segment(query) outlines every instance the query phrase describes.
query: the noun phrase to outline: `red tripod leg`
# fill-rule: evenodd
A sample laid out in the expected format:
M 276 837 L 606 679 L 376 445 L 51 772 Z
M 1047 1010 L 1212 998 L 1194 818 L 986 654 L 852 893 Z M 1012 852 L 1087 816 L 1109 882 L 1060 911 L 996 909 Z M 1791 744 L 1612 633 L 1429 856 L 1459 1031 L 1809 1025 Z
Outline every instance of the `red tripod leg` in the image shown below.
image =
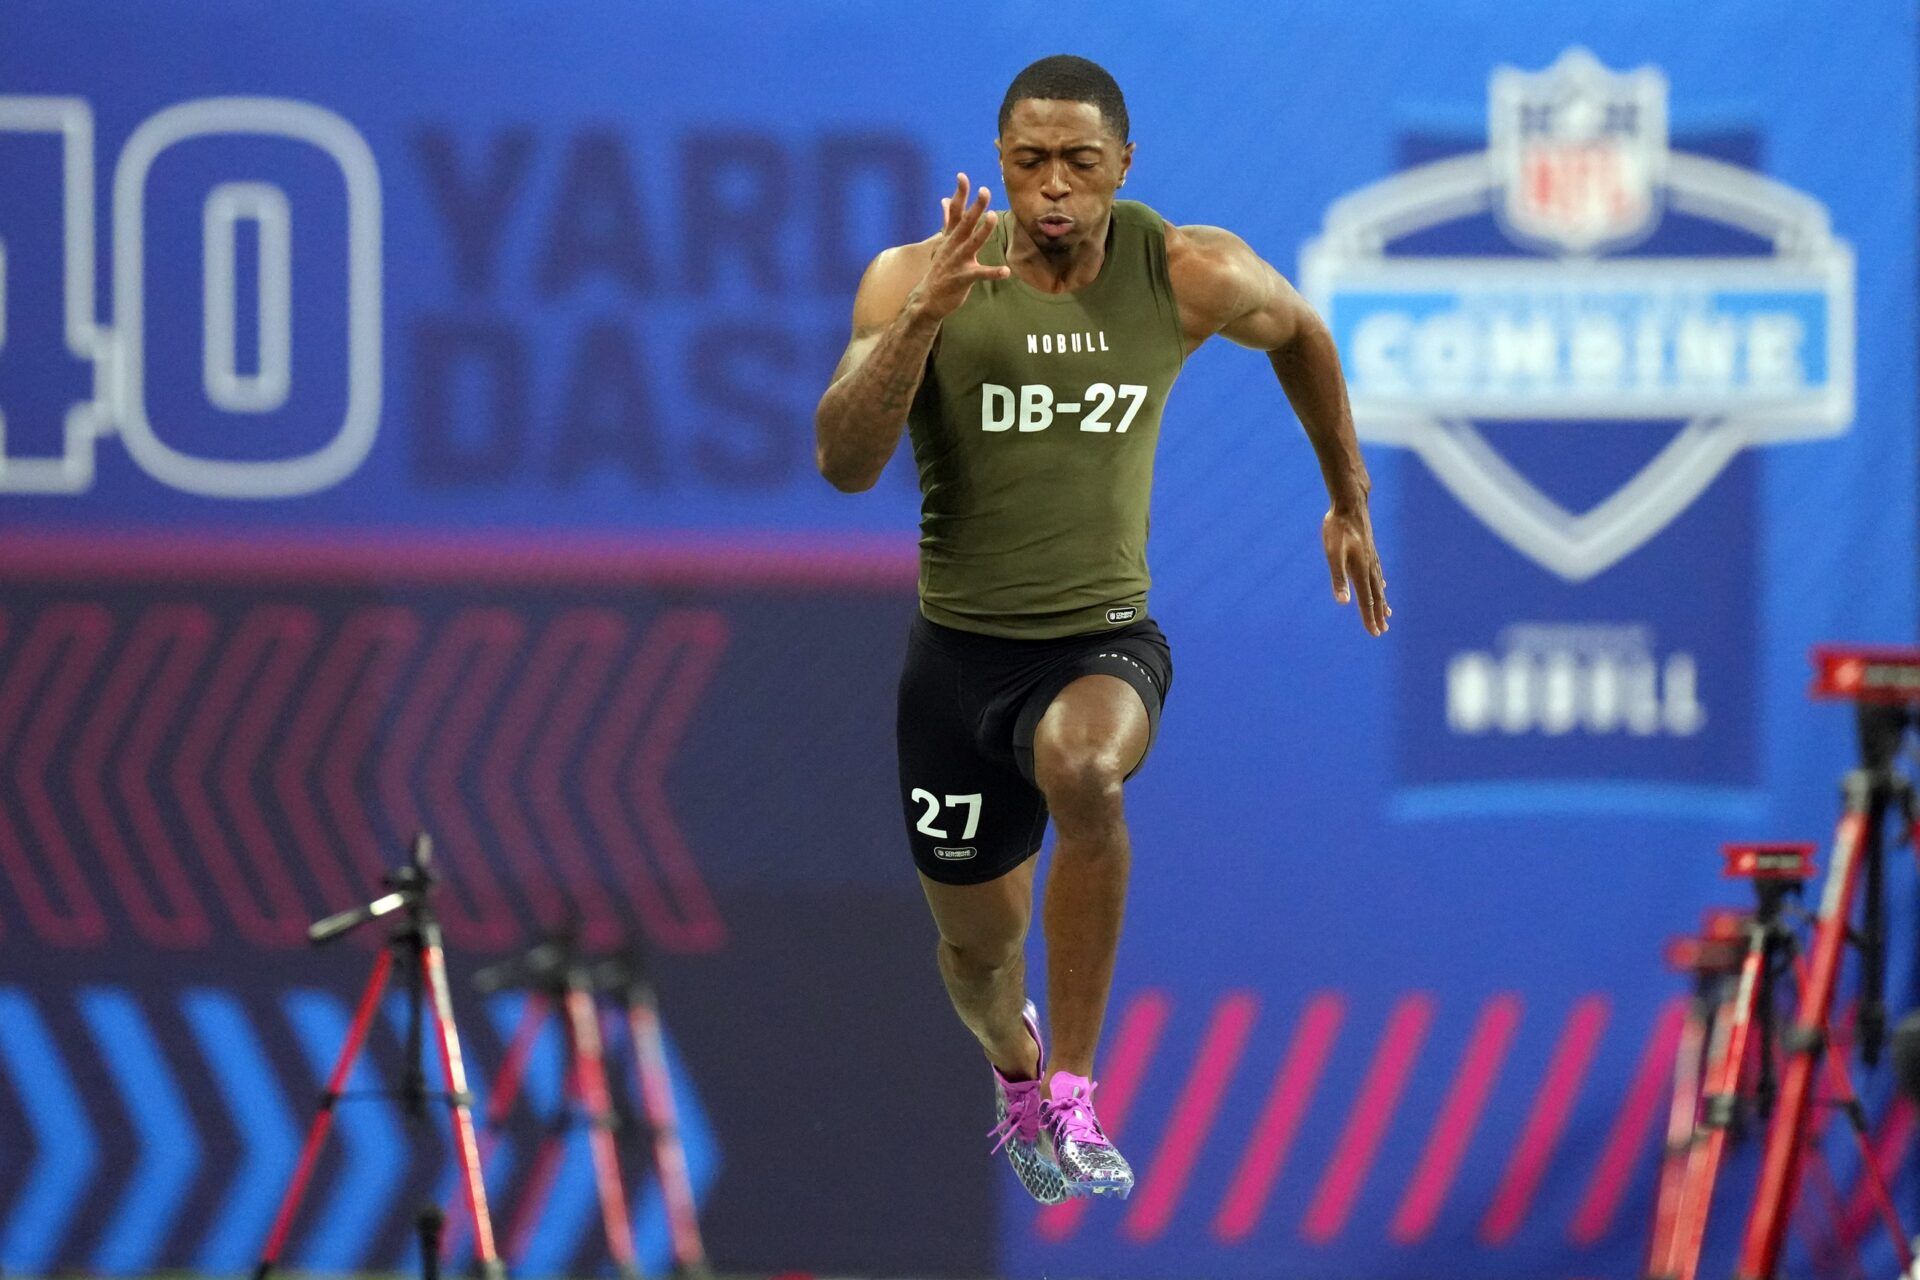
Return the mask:
M 528 995 L 496 1076 L 481 1125 L 480 1163 L 483 1173 L 499 1143 L 501 1132 L 523 1085 L 525 1072 L 548 1010 L 545 998 L 536 993 Z M 442 1258 L 451 1258 L 466 1222 L 462 1214 L 465 1199 L 456 1191 L 453 1202 L 445 1207 L 447 1225 L 442 1246 Z
M 306 1139 L 291 1180 L 255 1272 L 255 1280 L 260 1280 L 277 1264 L 321 1150 L 331 1126 L 338 1098 L 362 1049 L 390 973 L 392 962 L 391 952 L 383 949 L 377 956 Z
M 1695 1142 L 1689 1154 L 1686 1176 L 1677 1213 L 1669 1265 L 1662 1274 L 1681 1280 L 1695 1280 L 1703 1247 L 1710 1204 L 1729 1129 L 1737 1112 L 1738 1088 L 1748 1057 L 1755 1021 L 1766 1012 L 1758 1009 L 1758 996 L 1765 960 L 1764 925 L 1752 925 L 1735 992 L 1716 1015 L 1715 1047 L 1710 1055 L 1702 1121 L 1705 1137 Z
M 468 1087 L 437 928 L 428 926 L 421 948 L 423 974 L 431 1000 L 441 1054 L 443 1072 L 449 1094 L 456 1160 L 466 1189 L 467 1207 L 475 1228 L 475 1254 L 483 1276 L 498 1276 L 502 1270 L 494 1239 L 468 1099 Z
M 677 1113 L 665 1053 L 658 1012 L 650 990 L 643 986 L 630 993 L 626 1004 L 642 1102 L 652 1134 L 655 1161 L 666 1210 L 675 1259 L 683 1271 L 704 1271 L 707 1265 L 685 1153 L 679 1131 Z
M 1672 1254 L 1674 1232 L 1690 1154 L 1695 1139 L 1703 1065 L 1713 1009 L 1703 997 L 1691 1001 L 1679 1041 L 1675 1061 L 1673 1094 L 1656 1196 L 1653 1238 L 1648 1255 L 1647 1274 L 1662 1275 Z
M 565 1012 L 576 1065 L 575 1081 L 589 1126 L 588 1133 L 605 1236 L 610 1254 L 623 1275 L 639 1274 L 613 1131 L 614 1120 L 599 1025 L 592 997 L 583 986 L 575 985 L 565 995 Z
M 1815 1067 L 1823 1052 L 1822 1041 L 1836 984 L 1868 826 L 1868 816 L 1855 806 L 1840 820 L 1810 955 L 1808 975 L 1788 1042 L 1789 1050 L 1776 1106 L 1766 1137 L 1759 1183 L 1746 1228 L 1736 1275 L 1744 1280 L 1772 1280 L 1784 1239 L 1795 1189 L 1799 1158 L 1805 1140 Z

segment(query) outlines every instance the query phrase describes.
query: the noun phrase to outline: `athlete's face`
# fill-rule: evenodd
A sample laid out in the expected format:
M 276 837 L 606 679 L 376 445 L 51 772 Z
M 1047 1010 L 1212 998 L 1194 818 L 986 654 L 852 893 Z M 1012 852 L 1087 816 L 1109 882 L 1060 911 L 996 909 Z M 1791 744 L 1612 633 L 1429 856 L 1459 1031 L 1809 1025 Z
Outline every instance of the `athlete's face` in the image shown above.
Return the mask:
M 1043 253 L 1065 255 L 1104 230 L 1104 220 L 1131 163 L 1133 145 L 1121 141 L 1105 122 L 1097 106 L 1089 103 L 1048 99 L 1024 99 L 1016 102 L 997 144 L 1001 159 L 1003 188 L 1016 223 Z

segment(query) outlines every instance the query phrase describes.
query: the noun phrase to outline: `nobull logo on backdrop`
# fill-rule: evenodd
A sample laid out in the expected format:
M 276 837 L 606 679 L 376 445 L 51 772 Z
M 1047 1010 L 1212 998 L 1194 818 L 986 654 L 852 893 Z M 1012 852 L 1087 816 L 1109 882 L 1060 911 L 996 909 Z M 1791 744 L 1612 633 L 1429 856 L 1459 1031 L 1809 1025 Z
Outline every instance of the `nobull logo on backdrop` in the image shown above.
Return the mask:
M 1345 362 L 1361 438 L 1411 450 L 1425 465 L 1405 485 L 1401 584 L 1410 626 L 1399 656 L 1402 779 L 1411 784 L 1575 781 L 1741 784 L 1753 781 L 1753 544 L 1763 518 L 1752 450 L 1844 433 L 1854 416 L 1853 258 L 1818 200 L 1764 175 L 1765 139 L 1728 124 L 1720 103 L 1700 104 L 1697 126 L 1656 66 L 1616 72 L 1577 48 L 1538 72 L 1501 66 L 1490 76 L 1485 140 L 1414 127 L 1401 140 L 1402 171 L 1336 202 L 1302 256 L 1302 284 L 1329 320 Z
M 387 440 L 408 489 L 537 496 L 596 486 L 614 493 L 760 492 L 810 480 L 808 408 L 845 339 L 845 301 L 873 244 L 916 238 L 924 229 L 925 158 L 912 138 L 891 132 L 827 132 L 801 137 L 749 127 L 663 131 L 588 120 L 482 128 L 422 120 L 368 130 L 321 104 L 268 97 L 203 98 L 154 111 L 119 145 L 97 140 L 92 106 L 83 97 L 0 96 L 0 351 L 0 493 L 86 495 L 111 467 L 165 488 L 221 499 L 291 499 L 343 486 Z M 372 485 L 393 497 L 395 468 L 387 466 Z M 98 261 L 111 261 L 109 288 L 97 289 Z

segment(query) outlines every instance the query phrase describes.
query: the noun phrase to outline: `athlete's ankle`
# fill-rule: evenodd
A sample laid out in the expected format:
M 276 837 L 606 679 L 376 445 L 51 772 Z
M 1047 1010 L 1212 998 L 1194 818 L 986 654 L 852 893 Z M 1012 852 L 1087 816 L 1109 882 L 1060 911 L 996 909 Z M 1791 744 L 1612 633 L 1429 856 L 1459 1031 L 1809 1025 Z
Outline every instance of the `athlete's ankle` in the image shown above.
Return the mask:
M 1023 1022 L 1016 1020 L 1009 1035 L 997 1038 L 991 1043 L 983 1043 L 983 1049 L 990 1062 L 1003 1078 L 1011 1083 L 1029 1082 L 1040 1078 L 1037 1045 Z
M 1090 1059 L 1067 1059 L 1056 1056 L 1046 1064 L 1041 1076 L 1050 1092 L 1056 1077 L 1064 1075 L 1092 1081 L 1092 1063 Z

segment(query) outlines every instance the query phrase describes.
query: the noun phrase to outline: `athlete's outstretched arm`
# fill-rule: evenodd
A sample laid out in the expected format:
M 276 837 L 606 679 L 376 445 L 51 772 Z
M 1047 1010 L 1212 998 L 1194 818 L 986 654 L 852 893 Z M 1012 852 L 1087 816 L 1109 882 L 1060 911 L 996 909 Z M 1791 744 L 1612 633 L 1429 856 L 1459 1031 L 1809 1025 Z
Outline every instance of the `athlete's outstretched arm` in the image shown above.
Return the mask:
M 1005 278 L 1008 268 L 981 266 L 976 255 L 995 225 L 996 215 L 988 211 L 989 192 L 985 187 L 970 201 L 966 176 L 961 174 L 955 195 L 946 201 L 942 232 L 927 242 L 883 251 L 866 270 L 855 298 L 852 338 L 816 411 L 816 462 L 823 476 L 845 493 L 871 489 L 895 450 L 941 323 L 962 304 L 976 280 Z
M 1373 537 L 1368 506 L 1370 482 L 1354 430 L 1337 348 L 1324 321 L 1283 276 L 1234 234 L 1214 227 L 1189 226 L 1169 234 L 1170 267 L 1188 341 L 1195 346 L 1215 332 L 1240 345 L 1267 352 L 1275 374 L 1315 450 L 1331 504 L 1323 523 L 1323 540 L 1337 602 L 1357 601 L 1364 625 L 1372 635 L 1384 634 L 1391 611 L 1386 601 L 1384 576 Z

